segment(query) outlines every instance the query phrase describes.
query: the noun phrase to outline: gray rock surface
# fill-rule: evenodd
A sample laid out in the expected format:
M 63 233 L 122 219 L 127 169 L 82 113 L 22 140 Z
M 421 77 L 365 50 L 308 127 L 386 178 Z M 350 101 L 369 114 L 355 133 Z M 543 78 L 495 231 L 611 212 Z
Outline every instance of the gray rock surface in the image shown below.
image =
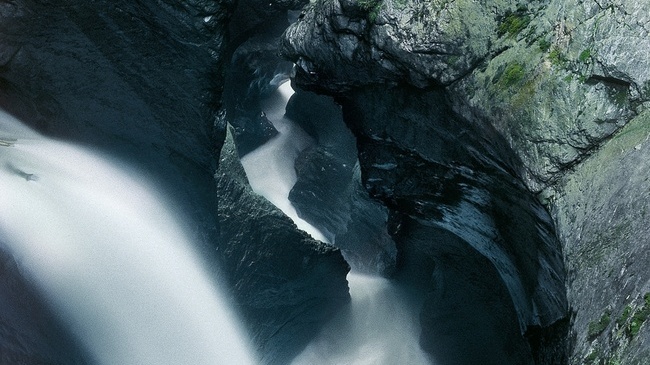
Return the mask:
M 560 237 L 566 244 L 566 256 L 569 273 L 569 296 L 574 314 L 573 323 L 574 339 L 571 364 L 645 364 L 650 357 L 650 331 L 646 322 L 650 314 L 650 279 L 647 264 L 650 259 L 648 213 L 650 209 L 650 185 L 647 162 L 650 154 L 650 113 L 646 111 L 631 121 L 618 133 L 591 156 L 560 180 L 558 184 L 544 192 L 557 222 Z
M 498 52 L 494 46 L 501 33 L 507 33 L 507 28 L 500 25 L 509 17 L 518 15 L 527 16 L 531 9 L 536 9 L 543 5 L 543 1 L 522 2 L 505 0 L 489 1 L 435 1 L 393 0 L 387 1 L 319 0 L 311 3 L 306 8 L 301 19 L 288 30 L 283 42 L 286 55 L 299 65 L 301 82 L 325 90 L 339 91 L 343 88 L 372 83 L 400 83 L 405 81 L 417 86 L 436 84 L 449 84 L 470 72 L 486 58 Z

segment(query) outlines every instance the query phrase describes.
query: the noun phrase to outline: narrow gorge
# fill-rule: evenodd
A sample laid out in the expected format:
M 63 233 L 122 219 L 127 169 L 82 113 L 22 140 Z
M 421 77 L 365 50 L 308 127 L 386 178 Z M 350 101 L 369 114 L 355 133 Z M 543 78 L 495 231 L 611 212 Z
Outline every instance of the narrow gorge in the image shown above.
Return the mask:
M 642 365 L 650 362 L 650 333 L 646 321 L 650 313 L 650 235 L 646 212 L 649 205 L 650 3 L 626 1 L 406 0 L 225 0 L 63 1 L 15 0 L 0 2 L 0 109 L 0 165 L 0 364 L 321 364 L 546 365 L 555 364 Z

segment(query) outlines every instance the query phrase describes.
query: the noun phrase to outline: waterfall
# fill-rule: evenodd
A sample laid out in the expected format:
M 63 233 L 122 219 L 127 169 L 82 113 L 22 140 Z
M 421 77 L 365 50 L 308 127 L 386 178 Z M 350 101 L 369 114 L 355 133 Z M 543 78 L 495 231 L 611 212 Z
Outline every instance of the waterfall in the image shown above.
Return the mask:
M 283 82 L 269 98 L 263 101 L 262 106 L 267 117 L 279 133 L 272 139 L 260 147 L 244 156 L 241 161 L 253 191 L 263 196 L 281 210 L 294 221 L 298 228 L 308 233 L 314 238 L 323 242 L 327 242 L 325 236 L 310 224 L 299 217 L 295 209 L 287 197 L 298 179 L 294 167 L 295 160 L 303 150 L 315 143 L 311 137 L 290 119 L 284 116 L 286 105 L 294 92 L 289 82 Z
M 0 116 L 0 241 L 19 264 L 22 271 L 42 292 L 55 311 L 97 363 L 109 365 L 118 364 L 254 364 L 255 360 L 239 325 L 183 230 L 182 222 L 149 183 L 138 177 L 138 173 L 84 148 L 42 137 L 3 112 Z
M 419 329 L 417 314 L 413 309 L 413 304 L 406 299 L 406 295 L 387 279 L 380 277 L 351 273 L 348 276 L 351 298 L 350 308 L 348 312 L 339 313 L 325 328 L 317 338 L 293 361 L 291 365 L 308 365 L 312 364 L 327 365 L 345 364 L 350 365 L 391 365 L 398 364 L 421 365 L 430 364 L 431 360 L 419 347 Z
M 384 278 L 355 273 L 354 269 L 347 277 L 352 299 L 348 310 L 338 314 L 290 365 L 335 365 L 339 364 L 354 365 L 389 365 L 398 364 L 421 365 L 431 364 L 431 358 L 419 347 L 419 330 L 417 306 L 405 299 L 406 295 L 393 283 Z M 279 132 L 277 136 L 257 149 L 243 157 L 241 161 L 253 190 L 266 198 L 293 219 L 297 226 L 317 239 L 326 242 L 323 234 L 310 224 L 298 217 L 288 197 L 290 191 L 297 180 L 294 163 L 300 152 L 315 143 L 302 129 L 284 115 L 287 102 L 293 93 L 289 82 L 284 82 L 274 94 L 262 103 L 263 110 Z

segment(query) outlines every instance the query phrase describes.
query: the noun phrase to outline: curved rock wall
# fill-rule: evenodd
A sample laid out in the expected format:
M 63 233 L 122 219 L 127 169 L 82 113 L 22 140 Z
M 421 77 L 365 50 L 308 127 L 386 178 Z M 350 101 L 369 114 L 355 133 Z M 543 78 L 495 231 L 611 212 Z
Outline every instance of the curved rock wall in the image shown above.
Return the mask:
M 646 362 L 648 328 L 644 325 L 650 305 L 645 298 L 649 291 L 650 273 L 640 268 L 650 246 L 645 230 L 648 182 L 641 175 L 647 164 L 642 161 L 648 134 L 645 127 L 650 73 L 647 38 L 649 5 L 644 2 L 622 0 L 602 1 L 585 0 L 524 2 L 492 1 L 488 2 L 444 1 L 421 2 L 392 0 L 372 1 L 320 0 L 307 6 L 299 22 L 285 33 L 284 53 L 298 65 L 296 80 L 303 87 L 348 97 L 351 90 L 373 84 L 392 85 L 406 83 L 417 86 L 444 85 L 446 100 L 453 110 L 476 127 L 494 129 L 506 142 L 518 162 L 511 166 L 530 191 L 535 192 L 554 218 L 568 272 L 568 297 L 572 313 L 566 345 L 569 360 L 553 360 L 541 355 L 542 363 L 607 363 L 638 364 Z

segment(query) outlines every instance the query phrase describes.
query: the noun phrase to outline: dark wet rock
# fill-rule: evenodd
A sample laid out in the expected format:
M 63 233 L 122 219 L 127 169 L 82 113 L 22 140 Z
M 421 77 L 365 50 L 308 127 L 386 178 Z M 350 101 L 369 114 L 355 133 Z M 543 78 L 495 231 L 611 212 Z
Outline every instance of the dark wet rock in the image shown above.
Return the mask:
M 444 92 L 439 89 L 424 91 L 409 87 L 393 88 L 378 87 L 348 91 L 342 98 L 344 119 L 356 136 L 364 185 L 372 197 L 379 199 L 390 209 L 390 232 L 398 247 L 396 278 L 402 285 L 414 286 L 423 303 L 421 315 L 423 348 L 450 364 L 464 364 L 482 357 L 491 363 L 533 363 L 533 353 L 524 333 L 530 328 L 549 326 L 568 315 L 564 284 L 564 271 L 560 246 L 554 234 L 553 225 L 548 214 L 520 181 L 517 159 L 513 157 L 503 139 L 488 126 L 475 126 L 447 108 Z M 444 290 L 449 286 L 458 287 L 461 292 L 451 295 Z M 452 314 L 453 307 L 453 316 L 444 320 L 433 313 Z M 463 322 L 481 326 L 480 334 L 472 325 L 462 326 Z M 452 334 L 443 341 L 440 337 L 445 330 Z M 436 330 L 438 320 L 446 323 Z
M 360 161 L 366 187 L 372 196 L 382 199 L 392 212 L 413 218 L 422 225 L 438 227 L 457 236 L 492 263 L 500 277 L 498 285 L 505 285 L 513 303 L 522 333 L 531 325 L 546 326 L 565 316 L 567 307 L 564 288 L 564 272 L 560 246 L 554 235 L 553 225 L 548 214 L 511 172 L 498 154 L 505 151 L 497 140 L 483 139 L 491 133 L 484 130 L 475 130 L 473 126 L 447 110 L 440 102 L 445 99 L 440 91 L 423 92 L 413 89 L 359 91 L 344 107 L 346 119 L 359 138 Z M 399 253 L 402 246 L 403 242 L 397 241 Z
M 355 271 L 383 275 L 391 275 L 395 270 L 396 251 L 395 244 L 386 229 L 387 211 L 376 201 L 370 198 L 366 190 L 362 187 L 359 167 L 355 160 L 341 160 L 337 154 L 320 147 L 314 147 L 302 153 L 296 162 L 298 180 L 291 191 L 289 198 L 301 217 L 310 222 L 322 232 L 332 244 L 341 249 L 346 260 Z
M 431 354 L 434 364 L 451 365 L 471 364 L 510 365 L 533 365 L 530 349 L 522 335 L 512 302 L 504 299 L 510 295 L 494 265 L 481 253 L 476 250 L 463 238 L 458 236 L 441 226 L 407 216 L 394 216 L 390 219 L 397 228 L 393 235 L 401 247 L 399 259 L 400 271 L 397 280 L 417 290 L 423 301 L 420 319 L 422 328 L 420 343 L 423 349 Z
M 337 247 L 341 249 L 347 261 L 355 271 L 377 274 L 389 275 L 394 271 L 396 255 L 395 245 L 386 230 L 387 212 L 378 202 L 370 198 L 367 192 L 361 185 L 361 176 L 357 158 L 356 140 L 343 121 L 340 106 L 330 98 L 299 90 L 289 100 L 286 116 L 298 124 L 316 141 L 317 145 L 302 152 L 296 162 L 297 181 L 290 193 L 289 197 L 300 216 L 314 225 Z
M 288 79 L 292 65 L 288 62 L 281 60 L 276 51 L 277 37 L 265 35 L 251 38 L 238 47 L 234 53 L 226 71 L 225 90 L 223 97 L 225 111 L 229 122 L 233 127 L 233 132 L 239 155 L 244 156 L 277 135 L 277 130 L 267 118 L 262 109 L 261 100 L 268 98 L 281 82 Z
M 66 364 L 92 364 L 92 359 L 76 345 L 75 341 L 59 322 L 57 318 L 50 310 L 45 299 L 38 294 L 38 290 L 28 278 L 24 277 L 19 266 L 5 251 L 0 241 L 0 364 L 26 364 L 43 365 Z
M 333 314 L 349 301 L 347 282 L 345 278 L 349 268 L 339 250 L 315 240 L 297 228 L 291 219 L 264 198 L 254 193 L 250 187 L 230 136 L 222 151 L 219 170 L 216 175 L 220 195 L 219 214 L 222 229 L 220 250 L 225 258 L 224 272 L 234 289 L 235 301 L 258 348 L 264 364 L 285 364 L 299 353 Z

